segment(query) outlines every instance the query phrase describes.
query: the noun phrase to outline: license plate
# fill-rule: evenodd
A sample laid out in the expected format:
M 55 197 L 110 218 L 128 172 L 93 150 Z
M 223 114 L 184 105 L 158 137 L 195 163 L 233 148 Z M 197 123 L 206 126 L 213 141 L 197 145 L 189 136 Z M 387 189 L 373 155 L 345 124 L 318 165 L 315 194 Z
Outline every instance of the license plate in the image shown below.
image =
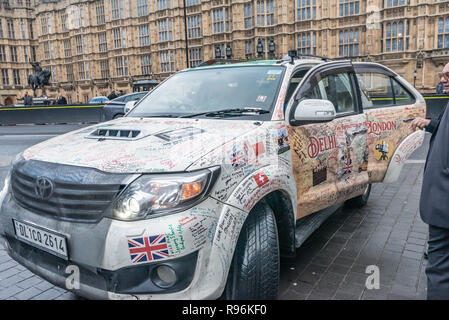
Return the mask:
M 25 242 L 31 245 L 39 248 L 43 250 L 68 260 L 67 244 L 66 237 L 56 233 L 37 226 L 22 222 L 13 219 L 13 223 L 15 228 L 16 237 L 21 241 Z

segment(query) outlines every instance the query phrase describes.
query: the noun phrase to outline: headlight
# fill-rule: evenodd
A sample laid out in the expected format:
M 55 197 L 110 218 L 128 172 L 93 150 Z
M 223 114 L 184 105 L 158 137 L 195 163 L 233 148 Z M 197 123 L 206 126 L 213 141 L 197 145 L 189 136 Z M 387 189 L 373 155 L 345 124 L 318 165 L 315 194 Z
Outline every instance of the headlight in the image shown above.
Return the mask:
M 220 171 L 220 167 L 211 168 L 189 173 L 175 174 L 155 174 L 143 175 L 130 184 L 115 202 L 112 209 L 113 217 L 122 220 L 137 220 L 166 213 L 173 213 L 188 209 L 201 201 L 206 197 L 216 180 Z

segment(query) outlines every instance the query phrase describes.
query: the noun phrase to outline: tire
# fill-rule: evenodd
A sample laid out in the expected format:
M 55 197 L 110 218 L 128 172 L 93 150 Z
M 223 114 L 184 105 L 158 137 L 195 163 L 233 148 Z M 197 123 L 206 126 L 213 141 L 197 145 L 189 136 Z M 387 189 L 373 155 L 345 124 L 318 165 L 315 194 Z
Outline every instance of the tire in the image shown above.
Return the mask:
M 362 207 L 366 205 L 368 201 L 371 189 L 372 184 L 367 184 L 363 194 L 354 198 L 347 200 L 346 202 L 349 206 L 354 207 Z
M 222 298 L 229 300 L 259 300 L 276 299 L 278 294 L 279 280 L 279 245 L 277 229 L 275 218 L 273 211 L 266 203 L 258 203 L 249 214 L 243 226 L 238 240 L 228 276 L 227 283 Z
M 114 115 L 113 119 L 116 119 L 124 116 L 124 114 L 118 114 Z

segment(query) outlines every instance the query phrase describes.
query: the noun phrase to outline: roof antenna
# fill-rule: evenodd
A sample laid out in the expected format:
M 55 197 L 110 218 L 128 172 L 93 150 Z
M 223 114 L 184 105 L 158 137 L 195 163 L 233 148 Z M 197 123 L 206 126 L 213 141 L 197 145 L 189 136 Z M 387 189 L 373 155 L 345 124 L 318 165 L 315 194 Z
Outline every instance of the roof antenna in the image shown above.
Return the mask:
M 295 50 L 289 50 L 288 53 L 288 55 L 291 59 L 290 63 L 293 64 L 294 64 L 294 60 L 297 56 L 297 51 Z

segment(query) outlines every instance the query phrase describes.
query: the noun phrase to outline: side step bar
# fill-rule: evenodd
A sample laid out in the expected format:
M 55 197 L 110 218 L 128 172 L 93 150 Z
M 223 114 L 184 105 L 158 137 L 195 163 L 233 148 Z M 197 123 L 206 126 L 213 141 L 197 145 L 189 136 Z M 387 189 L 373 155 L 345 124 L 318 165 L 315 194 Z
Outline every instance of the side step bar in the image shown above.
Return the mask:
M 323 223 L 323 222 L 340 208 L 342 207 L 344 203 L 340 203 L 330 207 L 309 215 L 305 217 L 300 219 L 296 222 L 295 239 L 296 248 L 299 248 L 315 230 L 319 228 Z

